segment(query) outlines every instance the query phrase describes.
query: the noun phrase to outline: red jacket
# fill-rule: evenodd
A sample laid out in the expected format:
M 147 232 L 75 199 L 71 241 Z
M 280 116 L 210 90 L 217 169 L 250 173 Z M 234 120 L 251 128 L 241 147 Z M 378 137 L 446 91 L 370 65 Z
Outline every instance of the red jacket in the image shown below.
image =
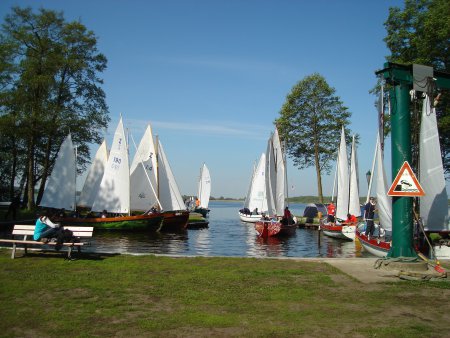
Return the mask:
M 327 207 L 327 211 L 329 215 L 335 215 L 335 205 L 332 203 L 330 203 Z
M 357 221 L 357 220 L 356 216 L 352 215 L 349 215 L 351 216 L 347 218 L 346 223 L 356 223 Z

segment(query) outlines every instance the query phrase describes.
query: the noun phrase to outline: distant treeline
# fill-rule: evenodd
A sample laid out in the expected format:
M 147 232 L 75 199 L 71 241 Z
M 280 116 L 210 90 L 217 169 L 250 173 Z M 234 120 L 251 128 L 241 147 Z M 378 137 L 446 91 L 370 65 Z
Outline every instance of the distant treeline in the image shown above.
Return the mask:
M 295 197 L 291 197 L 287 200 L 292 203 L 320 203 L 319 198 L 318 196 L 299 196 Z M 210 200 L 227 201 L 244 201 L 244 198 L 236 198 L 224 197 L 222 196 L 218 198 L 214 197 L 211 197 Z M 331 196 L 324 196 L 324 203 L 329 203 L 331 200 Z M 364 204 L 366 200 L 366 197 L 360 197 L 360 204 Z

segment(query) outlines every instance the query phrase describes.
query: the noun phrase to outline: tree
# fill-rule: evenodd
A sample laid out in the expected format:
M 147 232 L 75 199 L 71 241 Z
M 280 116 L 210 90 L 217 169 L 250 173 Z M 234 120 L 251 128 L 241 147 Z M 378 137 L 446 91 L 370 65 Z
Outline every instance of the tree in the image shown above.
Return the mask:
M 450 2 L 446 0 L 405 0 L 404 10 L 394 6 L 389 9 L 389 15 L 385 24 L 387 35 L 384 40 L 391 53 L 387 58 L 387 61 L 404 64 L 421 64 L 431 66 L 436 70 L 450 72 Z M 447 91 L 442 93 L 439 103 L 436 107 L 442 155 L 446 173 L 450 174 L 450 93 Z M 411 105 L 412 120 L 413 146 L 418 132 L 419 114 L 414 112 L 420 112 L 420 108 L 416 108 L 417 102 Z M 439 94 L 435 91 L 430 91 L 430 95 L 435 96 Z
M 14 7 L 11 14 L 5 17 L 0 36 L 0 139 L 2 155 L 7 155 L 6 164 L 10 166 L 7 171 L 2 163 L 1 172 L 10 172 L 9 179 L 13 183 L 19 179 L 27 186 L 26 198 L 30 209 L 34 207 L 34 196 L 36 182 L 40 182 L 37 203 L 42 195 L 46 180 L 53 166 L 58 150 L 66 135 L 70 132 L 77 148 L 79 170 L 84 169 L 89 160 L 89 143 L 101 143 L 103 130 L 109 121 L 108 112 L 104 93 L 100 86 L 103 82 L 97 75 L 105 70 L 107 61 L 104 55 L 98 52 L 96 35 L 79 22 L 65 22 L 62 13 L 42 9 L 36 14 L 29 8 Z M 6 142 L 12 134 L 15 138 L 14 142 Z
M 340 138 L 341 128 L 348 125 L 351 114 L 335 94 L 335 89 L 329 86 L 324 78 L 319 74 L 315 73 L 298 82 L 292 89 L 281 109 L 279 118 L 275 121 L 281 137 L 285 142 L 287 153 L 293 160 L 295 166 L 302 169 L 315 165 L 316 171 L 319 200 L 323 203 L 322 184 L 321 176 L 323 172 L 330 173 L 332 161 L 336 159 Z M 350 131 L 346 129 L 346 136 Z

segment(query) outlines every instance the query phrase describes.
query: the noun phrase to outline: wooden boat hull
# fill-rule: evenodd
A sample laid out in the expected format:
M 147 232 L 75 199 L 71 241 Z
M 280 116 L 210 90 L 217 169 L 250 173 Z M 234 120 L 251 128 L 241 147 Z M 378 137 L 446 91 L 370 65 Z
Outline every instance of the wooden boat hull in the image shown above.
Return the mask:
M 320 228 L 320 230 L 322 230 L 324 234 L 330 237 L 347 240 L 354 240 L 355 238 L 356 222 L 355 224 L 341 225 L 337 225 L 334 223 L 321 223 Z
M 259 236 L 264 238 L 278 236 L 289 236 L 294 234 L 297 228 L 297 224 L 285 225 L 275 221 L 258 221 L 255 225 L 255 230 L 258 232 Z
M 167 211 L 162 213 L 163 215 L 163 225 L 162 223 L 161 231 L 183 231 L 187 229 L 188 219 L 189 221 L 189 211 L 184 210 L 182 211 Z
M 147 230 L 158 231 L 161 227 L 163 220 L 163 214 L 155 213 L 156 214 L 116 217 L 101 218 L 97 217 L 93 218 L 73 218 L 69 217 L 56 220 L 63 225 L 77 225 L 92 226 L 96 229 L 115 230 Z
M 201 214 L 203 217 L 207 217 L 210 211 L 210 209 L 202 208 L 196 208 L 195 207 L 194 212 Z
M 259 214 L 246 214 L 239 212 L 239 216 L 241 221 L 249 223 L 255 223 L 261 220 L 261 215 Z
M 381 258 L 386 257 L 391 247 L 391 242 L 387 242 L 377 237 L 370 238 L 370 239 L 363 233 L 358 230 L 356 230 L 355 235 L 364 249 L 373 255 Z

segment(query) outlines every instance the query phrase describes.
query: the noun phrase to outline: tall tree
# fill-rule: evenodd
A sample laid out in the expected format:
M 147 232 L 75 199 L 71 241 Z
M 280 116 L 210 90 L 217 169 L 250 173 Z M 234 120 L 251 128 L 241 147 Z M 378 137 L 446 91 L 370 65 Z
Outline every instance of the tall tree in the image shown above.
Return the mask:
M 109 121 L 108 112 L 104 93 L 100 86 L 104 82 L 97 75 L 106 69 L 107 59 L 97 49 L 97 39 L 92 31 L 87 30 L 80 22 L 66 22 L 62 13 L 44 9 L 40 9 L 38 13 L 33 13 L 31 8 L 14 7 L 11 14 L 6 16 L 0 35 L 0 66 L 0 117 L 3 121 L 0 128 L 13 128 L 0 132 L 1 138 L 7 137 L 7 131 L 16 136 L 19 145 L 23 148 L 19 157 L 14 158 L 14 152 L 10 152 L 9 163 L 21 162 L 12 174 L 11 179 L 26 178 L 28 207 L 33 208 L 36 182 L 40 182 L 38 201 L 42 195 L 47 177 L 50 173 L 60 146 L 66 135 L 71 131 L 74 142 L 78 147 L 78 164 L 81 171 L 89 160 L 89 142 L 101 143 L 102 131 Z M 23 172 L 17 172 L 17 168 L 23 168 Z
M 436 70 L 450 72 L 450 0 L 405 0 L 403 11 L 397 7 L 390 7 L 388 19 L 385 23 L 387 34 L 384 40 L 391 53 L 386 59 L 391 62 L 406 64 L 421 64 L 431 66 Z M 439 102 L 436 107 L 438 120 L 442 156 L 444 161 L 444 169 L 448 175 L 450 171 L 450 93 L 447 91 L 442 93 Z M 413 138 L 417 138 L 419 115 L 413 113 L 421 110 L 415 104 L 411 105 Z M 430 95 L 435 96 L 439 94 L 435 91 L 430 91 Z
M 332 161 L 336 160 L 337 153 L 340 137 L 341 128 L 348 125 L 351 114 L 341 101 L 339 97 L 335 96 L 335 89 L 329 86 L 324 77 L 316 72 L 300 81 L 293 87 L 281 109 L 279 118 L 275 121 L 281 137 L 285 142 L 287 152 L 293 160 L 294 165 L 302 169 L 312 166 L 316 167 L 318 193 L 320 201 L 323 202 L 322 183 L 322 173 L 330 173 Z M 346 134 L 350 142 L 349 130 L 346 128 Z

